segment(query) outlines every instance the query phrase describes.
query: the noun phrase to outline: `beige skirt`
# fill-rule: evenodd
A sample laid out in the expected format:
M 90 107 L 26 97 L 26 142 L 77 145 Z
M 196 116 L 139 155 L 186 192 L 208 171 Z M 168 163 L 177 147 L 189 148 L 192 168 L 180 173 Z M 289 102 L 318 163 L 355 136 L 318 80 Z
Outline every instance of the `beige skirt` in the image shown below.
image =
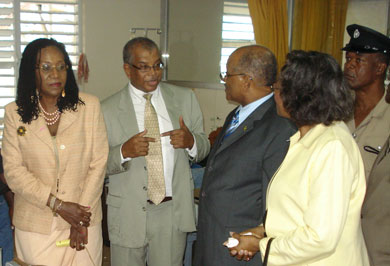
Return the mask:
M 55 217 L 53 221 L 51 234 L 47 235 L 36 233 L 23 231 L 15 228 L 15 242 L 17 257 L 25 263 L 32 265 L 65 266 L 101 266 L 102 262 L 102 232 L 100 224 L 95 226 L 88 227 L 88 243 L 83 251 L 78 251 L 69 247 L 56 247 L 56 241 L 69 239 L 70 231 L 69 229 L 60 231 L 56 230 L 57 221 L 60 219 Z

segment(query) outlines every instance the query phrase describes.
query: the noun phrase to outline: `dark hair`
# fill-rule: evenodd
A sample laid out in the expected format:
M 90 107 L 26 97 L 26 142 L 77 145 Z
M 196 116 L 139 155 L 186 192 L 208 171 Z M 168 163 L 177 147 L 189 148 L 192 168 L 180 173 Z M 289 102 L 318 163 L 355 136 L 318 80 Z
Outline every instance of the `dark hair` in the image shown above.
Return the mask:
M 132 64 L 133 50 L 138 45 L 150 51 L 154 50 L 155 49 L 160 53 L 159 49 L 156 43 L 150 39 L 145 37 L 137 37 L 132 39 L 127 42 L 123 49 L 123 63 Z
M 284 107 L 298 127 L 322 123 L 329 126 L 333 121 L 344 121 L 350 118 L 353 112 L 353 98 L 344 79 L 342 70 L 334 58 L 327 54 L 313 51 L 307 52 L 298 50 L 290 52 L 287 56 L 287 61 L 281 71 L 281 89 L 280 93 Z
M 237 68 L 244 72 L 249 73 L 253 76 L 254 80 L 258 82 L 264 80 L 266 84 L 261 84 L 263 85 L 270 86 L 274 84 L 276 80 L 277 72 L 277 62 L 275 57 L 273 53 L 267 48 L 263 46 L 257 45 L 251 45 L 238 48 L 236 51 L 243 49 L 242 54 L 238 63 Z M 250 48 L 248 49 L 244 49 L 245 48 Z
M 65 64 L 68 66 L 67 71 L 67 77 L 65 87 L 65 97 L 59 97 L 57 101 L 57 106 L 60 112 L 67 110 L 77 111 L 77 104 L 85 104 L 79 97 L 79 91 L 72 68 L 71 62 L 63 44 L 53 39 L 40 38 L 33 41 L 28 44 L 23 52 L 19 69 L 19 75 L 17 89 L 16 103 L 18 107 L 17 112 L 21 117 L 21 121 L 25 123 L 31 123 L 31 121 L 37 119 L 39 114 L 38 99 L 36 84 L 36 78 L 35 71 L 36 67 L 39 63 L 41 50 L 46 47 L 53 46 L 59 49 L 64 56 Z

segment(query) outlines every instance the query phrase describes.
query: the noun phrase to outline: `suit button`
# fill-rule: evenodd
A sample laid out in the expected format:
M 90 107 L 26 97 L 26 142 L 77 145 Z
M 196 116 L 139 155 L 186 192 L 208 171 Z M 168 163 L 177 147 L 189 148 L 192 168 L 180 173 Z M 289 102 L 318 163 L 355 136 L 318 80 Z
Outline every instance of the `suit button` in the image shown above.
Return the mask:
M 145 187 L 144 185 L 143 190 L 145 190 L 146 192 L 147 188 L 146 185 Z
M 212 165 L 211 167 L 210 165 L 208 168 L 209 171 L 212 171 L 213 169 Z
M 356 138 L 358 136 L 356 135 L 358 134 L 354 133 L 352 134 L 353 138 Z
M 147 169 L 147 167 L 145 165 L 144 168 L 145 172 Z
M 203 191 L 201 195 L 203 197 L 207 196 L 205 195 L 207 194 Z
M 143 207 L 142 210 L 145 211 L 146 211 L 146 207 Z
M 63 195 L 67 192 L 64 191 L 62 191 L 61 194 Z
M 60 145 L 60 149 L 63 150 L 65 149 L 65 145 L 61 144 L 63 145 Z

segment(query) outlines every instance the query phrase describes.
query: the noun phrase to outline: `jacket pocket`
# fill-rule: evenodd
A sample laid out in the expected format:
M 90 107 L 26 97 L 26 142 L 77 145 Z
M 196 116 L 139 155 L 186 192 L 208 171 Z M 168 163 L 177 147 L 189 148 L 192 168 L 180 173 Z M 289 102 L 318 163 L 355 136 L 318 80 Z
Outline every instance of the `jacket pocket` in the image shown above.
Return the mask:
M 108 194 L 107 201 L 108 210 L 107 211 L 107 216 L 108 228 L 110 239 L 114 243 L 118 243 L 120 238 L 120 209 L 122 202 L 122 198 L 117 196 L 114 196 L 110 194 Z

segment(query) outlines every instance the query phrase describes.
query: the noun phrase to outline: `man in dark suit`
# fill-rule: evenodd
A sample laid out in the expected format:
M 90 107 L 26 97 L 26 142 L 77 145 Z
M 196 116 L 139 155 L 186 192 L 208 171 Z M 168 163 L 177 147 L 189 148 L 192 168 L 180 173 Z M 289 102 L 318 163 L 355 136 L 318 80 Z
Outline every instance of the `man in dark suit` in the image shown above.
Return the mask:
M 290 136 L 295 133 L 296 129 L 289 121 L 277 115 L 272 90 L 272 84 L 276 82 L 277 65 L 275 57 L 271 51 L 264 47 L 255 45 L 238 48 L 228 59 L 226 73 L 221 73 L 221 78 L 225 83 L 226 99 L 241 104 L 229 114 L 221 132 L 211 150 L 206 168 L 200 195 L 198 234 L 195 255 L 195 266 L 261 265 L 261 259 L 258 254 L 250 262 L 240 262 L 230 256 L 223 244 L 229 236 L 229 232 L 241 232 L 249 228 L 261 224 L 265 210 L 265 196 L 268 183 L 283 160 L 288 148 Z

